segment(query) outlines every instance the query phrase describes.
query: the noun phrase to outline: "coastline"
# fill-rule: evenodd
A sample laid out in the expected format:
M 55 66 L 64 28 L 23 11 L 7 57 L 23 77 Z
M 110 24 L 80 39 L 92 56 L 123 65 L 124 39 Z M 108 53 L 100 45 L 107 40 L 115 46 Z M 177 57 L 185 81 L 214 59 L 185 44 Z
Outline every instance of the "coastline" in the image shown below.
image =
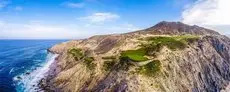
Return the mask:
M 60 55 L 58 54 L 57 54 L 49 49 L 47 49 L 48 52 L 54 54 L 58 55 L 59 56 L 55 57 L 54 61 L 50 64 L 48 71 L 47 73 L 46 71 L 46 75 L 41 79 L 39 81 L 37 85 L 38 85 L 39 89 L 38 91 L 43 91 L 54 92 L 58 91 L 58 89 L 54 87 L 52 79 L 53 78 L 61 71 L 59 67 L 58 69 L 57 62 Z
M 14 80 L 18 82 L 17 85 L 19 85 L 19 89 L 16 90 L 26 92 L 42 91 L 42 89 L 41 89 L 39 84 L 41 80 L 42 80 L 51 74 L 49 73 L 50 69 L 56 61 L 56 58 L 60 55 L 52 53 L 48 52 L 47 51 L 47 56 L 45 61 L 42 65 L 42 66 L 37 68 L 37 69 L 30 72 L 24 73 L 20 75 L 14 77 Z

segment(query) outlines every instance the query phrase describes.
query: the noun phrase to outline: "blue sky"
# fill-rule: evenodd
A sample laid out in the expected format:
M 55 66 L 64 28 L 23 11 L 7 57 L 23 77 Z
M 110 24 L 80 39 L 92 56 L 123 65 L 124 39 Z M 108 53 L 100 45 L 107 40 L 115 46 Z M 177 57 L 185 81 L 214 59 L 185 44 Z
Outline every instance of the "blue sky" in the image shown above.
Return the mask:
M 0 39 L 72 39 L 85 38 L 94 35 L 106 34 L 117 33 L 123 33 L 145 28 L 150 27 L 163 20 L 168 21 L 181 21 L 190 24 L 196 24 L 215 29 L 220 29 L 224 30 L 229 27 L 230 22 L 219 23 L 223 20 L 215 21 L 207 21 L 208 19 L 203 23 L 197 20 L 203 19 L 199 16 L 204 16 L 202 12 L 208 12 L 208 16 L 212 16 L 213 12 L 209 13 L 209 11 L 214 9 L 209 9 L 205 10 L 207 8 L 204 4 L 211 2 L 210 5 L 218 3 L 219 1 L 227 1 L 225 0 L 217 0 L 218 2 L 214 2 L 215 0 L 149 0 L 0 0 Z M 204 11 L 198 13 L 196 12 L 203 8 L 204 8 Z M 225 34 L 229 32 L 224 31 L 220 32 Z M 219 9 L 219 7 L 214 7 L 215 10 Z M 222 7 L 219 11 L 224 10 Z

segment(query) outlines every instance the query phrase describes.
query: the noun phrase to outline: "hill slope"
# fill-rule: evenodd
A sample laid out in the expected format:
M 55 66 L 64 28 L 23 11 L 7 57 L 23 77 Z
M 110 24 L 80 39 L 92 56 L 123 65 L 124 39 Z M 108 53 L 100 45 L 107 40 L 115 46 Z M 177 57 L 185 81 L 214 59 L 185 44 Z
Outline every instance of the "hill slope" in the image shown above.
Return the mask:
M 41 81 L 39 85 L 43 90 L 52 91 L 50 90 L 67 92 L 86 91 L 103 91 L 101 92 L 114 91 L 149 92 L 197 92 L 202 91 L 215 92 L 227 90 L 230 79 L 230 38 L 221 35 L 217 32 L 197 26 L 191 26 L 178 22 L 166 22 L 164 21 L 150 28 L 130 33 L 123 34 L 96 36 L 82 40 L 76 40 L 70 41 L 56 45 L 49 49 L 50 52 L 59 54 L 56 64 L 52 64 L 56 67 L 50 70 L 50 75 Z

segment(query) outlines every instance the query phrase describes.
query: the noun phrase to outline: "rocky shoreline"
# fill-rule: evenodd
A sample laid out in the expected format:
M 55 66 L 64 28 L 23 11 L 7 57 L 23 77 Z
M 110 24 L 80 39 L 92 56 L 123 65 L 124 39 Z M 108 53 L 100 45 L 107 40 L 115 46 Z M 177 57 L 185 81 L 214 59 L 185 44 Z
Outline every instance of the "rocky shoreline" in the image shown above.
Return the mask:
M 56 92 L 59 90 L 57 89 L 53 86 L 52 79 L 53 78 L 56 76 L 57 76 L 57 75 L 60 71 L 60 70 L 57 65 L 58 64 L 56 64 L 59 57 L 59 56 L 55 58 L 55 60 L 51 65 L 50 67 L 49 65 L 49 70 L 45 76 L 43 76 L 45 77 L 41 79 L 38 84 L 39 90 L 38 91 L 52 92 Z M 56 54 L 48 49 L 47 51 L 50 53 L 54 54 Z

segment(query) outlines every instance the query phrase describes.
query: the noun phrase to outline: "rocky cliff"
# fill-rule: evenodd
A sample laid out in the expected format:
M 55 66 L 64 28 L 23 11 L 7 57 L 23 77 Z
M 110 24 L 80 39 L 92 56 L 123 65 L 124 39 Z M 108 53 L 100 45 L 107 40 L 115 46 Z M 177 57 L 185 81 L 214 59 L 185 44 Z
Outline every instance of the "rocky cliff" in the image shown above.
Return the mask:
M 74 40 L 58 44 L 49 49 L 50 52 L 59 54 L 59 56 L 56 60 L 55 67 L 50 70 L 50 75 L 48 76 L 40 82 L 40 87 L 46 91 L 69 92 L 91 91 L 96 92 L 122 92 L 126 91 L 131 92 L 221 92 L 219 91 L 227 92 L 230 87 L 229 83 L 230 79 L 230 38 L 221 35 L 217 32 L 197 26 L 191 26 L 178 22 L 166 22 L 164 21 L 150 28 L 130 33 L 122 34 L 108 35 L 94 36 L 87 39 L 79 40 Z

